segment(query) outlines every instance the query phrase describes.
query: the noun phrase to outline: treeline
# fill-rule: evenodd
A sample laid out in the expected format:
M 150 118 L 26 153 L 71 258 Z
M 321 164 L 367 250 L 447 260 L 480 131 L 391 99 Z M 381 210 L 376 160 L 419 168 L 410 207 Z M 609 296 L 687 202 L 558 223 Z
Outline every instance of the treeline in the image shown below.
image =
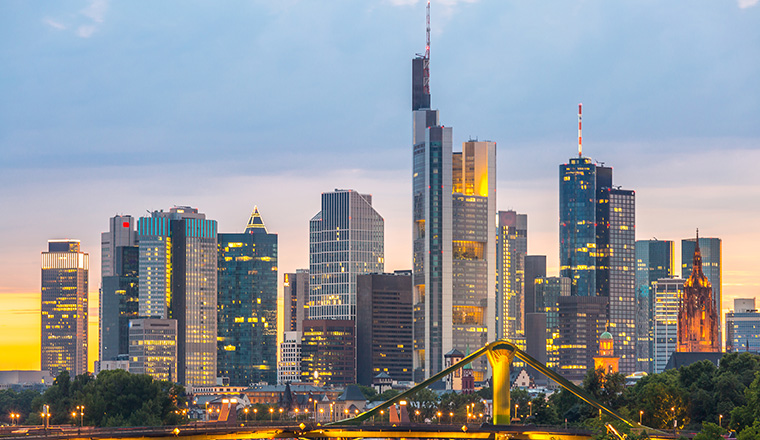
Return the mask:
M 18 392 L 7 390 L 0 391 L 0 414 L 16 413 L 21 415 L 20 424 L 36 425 L 42 423 L 41 413 L 45 404 L 49 405 L 50 424 L 80 424 L 80 415 L 73 416 L 77 406 L 84 406 L 84 414 L 81 420 L 85 426 L 153 426 L 182 424 L 185 419 L 179 408 L 185 406 L 185 392 L 183 387 L 166 381 L 155 381 L 150 376 L 132 374 L 122 370 L 113 370 L 100 372 L 97 377 L 87 374 L 77 376 L 72 380 L 68 372 L 63 372 L 56 377 L 54 384 L 42 394 L 29 390 Z

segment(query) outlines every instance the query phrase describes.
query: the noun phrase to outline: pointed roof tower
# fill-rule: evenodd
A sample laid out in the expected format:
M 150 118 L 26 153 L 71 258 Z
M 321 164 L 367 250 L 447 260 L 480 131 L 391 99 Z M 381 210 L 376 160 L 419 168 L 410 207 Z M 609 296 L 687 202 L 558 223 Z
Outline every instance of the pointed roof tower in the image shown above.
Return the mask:
M 693 258 L 692 273 L 683 286 L 695 286 L 712 287 L 710 282 L 707 277 L 703 272 L 701 252 L 699 245 L 699 240 L 698 229 L 696 230 L 695 249 Z
M 259 212 L 257 206 L 255 206 L 244 232 L 253 234 L 260 233 L 268 233 L 268 232 Z

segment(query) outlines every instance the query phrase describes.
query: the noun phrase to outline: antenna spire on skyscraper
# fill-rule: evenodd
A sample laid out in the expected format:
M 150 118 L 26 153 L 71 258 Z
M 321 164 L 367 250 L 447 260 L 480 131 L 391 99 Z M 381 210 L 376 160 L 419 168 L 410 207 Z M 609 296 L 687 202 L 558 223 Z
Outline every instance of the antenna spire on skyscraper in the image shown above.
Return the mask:
M 582 103 L 579 103 L 578 108 L 578 156 L 582 158 Z
M 424 91 L 426 94 L 430 94 L 429 82 L 430 78 L 429 62 L 430 60 L 430 35 L 431 31 L 430 26 L 430 0 L 428 0 L 426 8 L 426 47 L 424 57 L 424 66 L 423 77 Z

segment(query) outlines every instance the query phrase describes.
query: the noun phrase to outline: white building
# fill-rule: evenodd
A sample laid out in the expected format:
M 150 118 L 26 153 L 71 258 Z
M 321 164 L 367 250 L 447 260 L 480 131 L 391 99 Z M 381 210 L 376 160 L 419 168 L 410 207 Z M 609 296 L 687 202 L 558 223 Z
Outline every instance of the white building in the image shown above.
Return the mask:
M 300 363 L 301 359 L 301 342 L 302 332 L 289 331 L 284 333 L 284 339 L 280 346 L 280 358 L 277 371 L 278 375 L 278 384 L 285 384 L 291 382 L 299 382 L 301 373 Z
M 664 370 L 671 355 L 676 350 L 677 342 L 679 300 L 683 293 L 683 285 L 685 280 L 680 278 L 662 278 L 653 283 L 655 295 L 654 300 L 654 373 L 660 373 Z

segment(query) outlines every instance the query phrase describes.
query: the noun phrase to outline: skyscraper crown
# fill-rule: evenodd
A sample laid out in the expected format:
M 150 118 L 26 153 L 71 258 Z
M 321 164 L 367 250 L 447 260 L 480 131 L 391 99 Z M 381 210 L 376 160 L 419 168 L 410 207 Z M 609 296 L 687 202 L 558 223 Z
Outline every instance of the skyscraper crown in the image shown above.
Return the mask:
M 260 233 L 268 233 L 267 229 L 262 219 L 257 206 L 255 206 L 244 232 L 253 234 Z

